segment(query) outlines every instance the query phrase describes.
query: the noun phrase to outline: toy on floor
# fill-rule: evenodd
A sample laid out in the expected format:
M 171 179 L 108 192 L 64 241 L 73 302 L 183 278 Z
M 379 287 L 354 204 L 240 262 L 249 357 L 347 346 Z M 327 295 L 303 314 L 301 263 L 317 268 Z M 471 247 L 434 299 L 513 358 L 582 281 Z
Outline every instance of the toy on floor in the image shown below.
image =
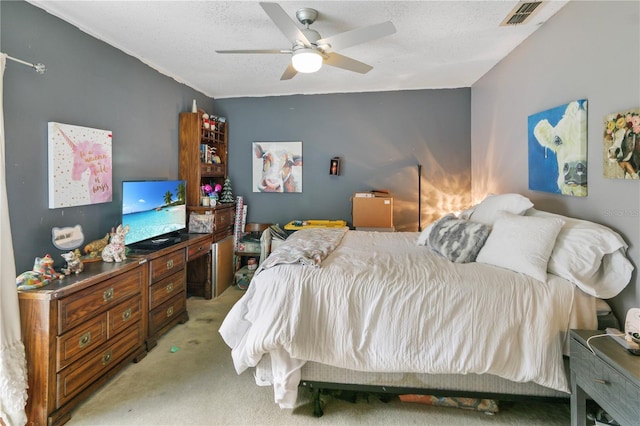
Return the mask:
M 33 269 L 22 273 L 16 278 L 17 290 L 27 290 L 39 288 L 47 285 L 51 283 L 55 280 L 64 277 L 64 275 L 57 273 L 53 267 L 54 261 L 52 257 L 47 253 L 43 258 L 37 257 L 36 256 Z
M 126 259 L 125 246 L 125 236 L 129 231 L 129 225 L 124 225 L 126 226 L 119 225 L 115 231 L 111 233 L 110 243 L 106 245 L 102 251 L 102 259 L 106 262 L 121 262 Z
M 67 262 L 66 267 L 60 270 L 66 275 L 70 275 L 72 273 L 77 274 L 82 271 L 84 266 L 81 257 L 80 251 L 77 249 L 74 251 L 70 251 L 61 255 L 66 262 Z

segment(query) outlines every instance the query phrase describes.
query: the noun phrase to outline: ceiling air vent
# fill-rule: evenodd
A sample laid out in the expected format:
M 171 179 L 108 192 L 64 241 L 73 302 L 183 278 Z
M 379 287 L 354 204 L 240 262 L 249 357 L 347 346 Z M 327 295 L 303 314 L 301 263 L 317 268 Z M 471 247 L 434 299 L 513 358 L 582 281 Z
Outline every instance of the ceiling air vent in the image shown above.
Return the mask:
M 542 3 L 542 1 L 532 2 L 520 1 L 501 23 L 500 26 L 505 26 L 516 25 L 524 23 L 530 18 Z

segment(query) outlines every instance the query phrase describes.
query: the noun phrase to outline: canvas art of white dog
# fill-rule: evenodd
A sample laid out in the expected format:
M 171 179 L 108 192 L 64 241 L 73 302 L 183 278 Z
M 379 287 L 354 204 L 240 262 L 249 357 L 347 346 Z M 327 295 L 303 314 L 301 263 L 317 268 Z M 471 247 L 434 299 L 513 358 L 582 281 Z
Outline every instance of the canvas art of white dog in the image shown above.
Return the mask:
M 540 120 L 534 128 L 534 135 L 539 144 L 555 153 L 557 158 L 558 168 L 557 184 L 560 191 L 563 195 L 587 196 L 587 166 L 586 145 L 587 123 L 587 103 L 585 99 L 581 104 L 577 101 L 570 102 L 567 106 L 563 116 L 554 127 L 546 119 Z

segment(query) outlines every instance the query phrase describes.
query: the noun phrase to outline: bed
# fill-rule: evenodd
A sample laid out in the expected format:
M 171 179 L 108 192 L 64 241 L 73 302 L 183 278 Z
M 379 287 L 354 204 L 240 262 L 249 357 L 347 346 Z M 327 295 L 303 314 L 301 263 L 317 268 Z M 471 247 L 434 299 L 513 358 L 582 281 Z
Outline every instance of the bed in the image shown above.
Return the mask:
M 625 254 L 627 245 L 617 233 L 601 225 L 536 210 L 528 199 L 515 193 L 489 197 L 461 215 L 447 215 L 420 233 L 404 232 L 391 233 L 329 229 L 312 229 L 295 232 L 260 265 L 245 295 L 234 305 L 219 330 L 225 342 L 232 348 L 232 356 L 237 374 L 254 367 L 257 385 L 273 385 L 275 402 L 283 408 L 295 407 L 299 386 L 311 387 L 318 393 L 322 388 L 363 389 L 394 393 L 427 393 L 454 396 L 506 397 L 516 395 L 568 398 L 570 387 L 566 369 L 568 331 L 572 328 L 597 328 L 596 298 L 611 298 L 628 284 L 633 269 Z M 322 415 L 317 397 L 315 415 Z

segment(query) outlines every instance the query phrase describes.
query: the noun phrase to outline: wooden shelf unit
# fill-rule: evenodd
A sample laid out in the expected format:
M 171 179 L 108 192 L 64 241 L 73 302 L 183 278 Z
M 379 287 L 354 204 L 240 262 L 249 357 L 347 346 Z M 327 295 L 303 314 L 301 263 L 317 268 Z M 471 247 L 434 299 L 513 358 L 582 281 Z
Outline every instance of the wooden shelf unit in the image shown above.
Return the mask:
M 186 112 L 180 113 L 179 122 L 179 141 L 180 145 L 179 164 L 179 178 L 187 181 L 187 205 L 193 207 L 201 206 L 201 186 L 207 183 L 213 185 L 218 184 L 223 185 L 227 175 L 228 145 L 227 122 L 218 123 L 216 130 L 207 129 L 203 128 L 202 115 L 205 112 L 201 110 L 197 113 Z M 203 162 L 201 147 L 202 145 L 215 149 L 216 155 L 220 157 L 220 163 L 209 163 Z

